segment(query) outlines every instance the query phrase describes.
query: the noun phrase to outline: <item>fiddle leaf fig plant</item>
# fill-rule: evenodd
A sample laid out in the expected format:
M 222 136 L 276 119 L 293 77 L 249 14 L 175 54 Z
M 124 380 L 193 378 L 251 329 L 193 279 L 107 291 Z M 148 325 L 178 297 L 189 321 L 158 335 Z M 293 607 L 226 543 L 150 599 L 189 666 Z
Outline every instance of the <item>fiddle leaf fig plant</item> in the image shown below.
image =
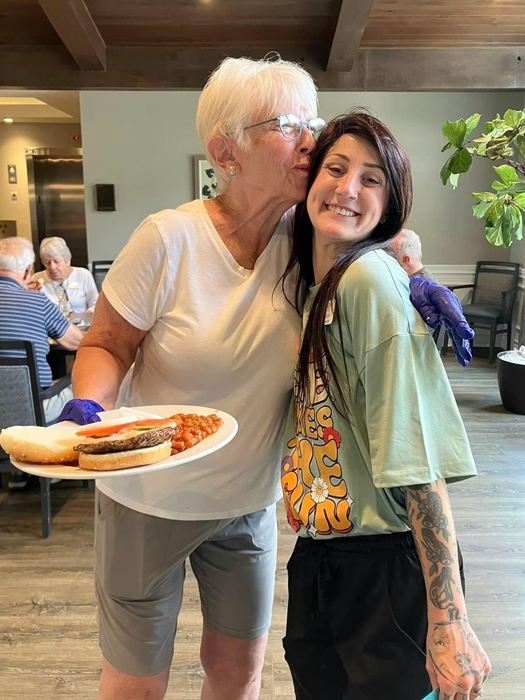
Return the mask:
M 472 193 L 476 201 L 473 207 L 473 216 L 485 220 L 485 236 L 491 244 L 508 248 L 514 240 L 522 240 L 525 217 L 525 110 L 508 109 L 502 118 L 498 113 L 495 118 L 485 123 L 482 134 L 475 138 L 472 137 L 480 122 L 481 115 L 476 113 L 467 118 L 452 122 L 448 121 L 442 126 L 442 133 L 447 142 L 442 148 L 442 152 L 451 149 L 455 149 L 442 168 L 440 174 L 443 185 L 451 184 L 454 189 L 457 187 L 459 176 L 469 170 L 475 157 L 483 158 L 501 164 L 493 166 L 497 177 L 491 184 L 492 191 Z

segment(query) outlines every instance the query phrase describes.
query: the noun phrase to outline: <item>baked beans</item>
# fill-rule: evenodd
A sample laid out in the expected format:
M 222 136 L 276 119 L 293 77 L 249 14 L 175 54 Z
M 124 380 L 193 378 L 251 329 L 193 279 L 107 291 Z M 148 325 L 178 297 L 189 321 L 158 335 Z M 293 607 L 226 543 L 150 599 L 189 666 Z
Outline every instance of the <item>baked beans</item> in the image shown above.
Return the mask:
M 206 415 L 188 414 L 180 413 L 170 417 L 177 421 L 178 425 L 175 433 L 172 438 L 172 455 L 181 452 L 194 446 L 207 437 L 215 433 L 223 425 L 223 420 L 215 414 Z

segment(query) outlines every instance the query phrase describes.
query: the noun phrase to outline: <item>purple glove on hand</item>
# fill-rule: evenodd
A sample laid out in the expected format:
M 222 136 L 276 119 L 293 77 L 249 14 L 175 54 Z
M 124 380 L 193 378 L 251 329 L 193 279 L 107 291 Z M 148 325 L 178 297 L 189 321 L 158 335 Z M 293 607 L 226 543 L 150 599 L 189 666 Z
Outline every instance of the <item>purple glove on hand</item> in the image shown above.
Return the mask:
M 469 340 L 474 337 L 474 332 L 464 317 L 461 304 L 457 296 L 447 288 L 430 279 L 419 277 L 412 277 L 410 281 L 410 296 L 412 303 L 427 325 L 435 329 L 440 324 L 444 325 L 451 339 L 453 349 L 457 362 L 466 368 L 472 357 Z
M 66 403 L 59 417 L 55 422 L 68 421 L 72 421 L 80 425 L 83 425 L 100 421 L 101 420 L 97 413 L 104 411 L 104 408 L 94 401 L 90 400 L 76 399 L 72 399 Z

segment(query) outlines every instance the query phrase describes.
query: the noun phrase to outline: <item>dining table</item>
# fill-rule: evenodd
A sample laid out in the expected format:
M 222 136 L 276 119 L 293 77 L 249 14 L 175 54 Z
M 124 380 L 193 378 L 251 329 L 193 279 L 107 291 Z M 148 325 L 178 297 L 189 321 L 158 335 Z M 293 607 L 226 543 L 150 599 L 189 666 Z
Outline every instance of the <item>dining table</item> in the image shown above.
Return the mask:
M 81 330 L 85 332 L 90 328 L 93 317 L 93 311 L 86 311 L 79 313 L 73 313 L 71 316 L 70 321 L 75 325 Z

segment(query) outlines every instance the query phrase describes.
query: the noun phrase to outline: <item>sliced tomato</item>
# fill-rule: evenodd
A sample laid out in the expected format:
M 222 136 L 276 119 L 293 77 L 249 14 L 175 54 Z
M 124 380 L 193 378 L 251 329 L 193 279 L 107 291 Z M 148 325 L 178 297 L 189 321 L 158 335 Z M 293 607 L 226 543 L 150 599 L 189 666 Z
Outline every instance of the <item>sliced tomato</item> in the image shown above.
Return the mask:
M 172 425 L 178 422 L 174 419 L 148 419 L 109 426 L 99 426 L 95 423 L 85 427 L 81 430 L 77 431 L 77 436 L 97 438 L 108 437 L 112 435 L 117 435 L 123 432 L 136 428 L 142 430 L 152 429 L 168 425 Z
M 181 422 L 174 418 L 169 418 L 165 419 L 147 419 L 135 422 L 135 427 L 140 428 L 155 428 L 162 427 L 168 425 L 172 425 L 177 424 Z
M 91 424 L 80 430 L 76 434 L 80 436 L 91 437 L 107 437 L 130 429 L 136 425 L 137 421 L 109 426 L 97 426 L 97 424 Z

